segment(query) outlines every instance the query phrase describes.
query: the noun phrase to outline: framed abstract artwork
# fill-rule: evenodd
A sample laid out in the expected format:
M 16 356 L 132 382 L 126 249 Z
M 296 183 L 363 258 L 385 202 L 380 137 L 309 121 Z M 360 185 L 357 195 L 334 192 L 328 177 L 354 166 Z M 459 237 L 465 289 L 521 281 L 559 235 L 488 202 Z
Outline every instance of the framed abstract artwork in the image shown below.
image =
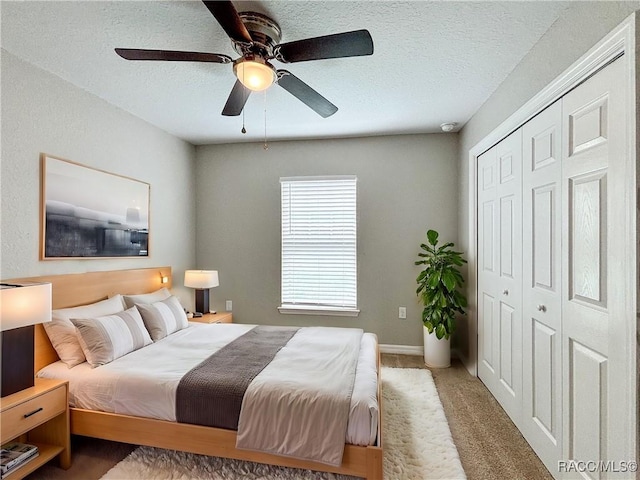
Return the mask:
M 150 184 L 127 177 L 96 169 L 41 153 L 41 259 L 66 259 L 120 257 L 149 257 L 149 222 Z

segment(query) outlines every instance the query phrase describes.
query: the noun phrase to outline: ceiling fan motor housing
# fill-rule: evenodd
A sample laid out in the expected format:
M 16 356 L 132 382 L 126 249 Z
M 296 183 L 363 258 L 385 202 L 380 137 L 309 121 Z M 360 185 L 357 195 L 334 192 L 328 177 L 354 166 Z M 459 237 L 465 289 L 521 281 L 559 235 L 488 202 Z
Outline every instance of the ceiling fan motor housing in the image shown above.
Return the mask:
M 267 16 L 256 12 L 239 12 L 238 14 L 246 28 L 249 32 L 253 41 L 253 45 L 233 41 L 233 46 L 237 53 L 244 56 L 252 54 L 263 57 L 269 58 L 273 56 L 273 50 L 276 45 L 280 43 L 281 37 L 281 30 L 278 24 L 274 20 Z

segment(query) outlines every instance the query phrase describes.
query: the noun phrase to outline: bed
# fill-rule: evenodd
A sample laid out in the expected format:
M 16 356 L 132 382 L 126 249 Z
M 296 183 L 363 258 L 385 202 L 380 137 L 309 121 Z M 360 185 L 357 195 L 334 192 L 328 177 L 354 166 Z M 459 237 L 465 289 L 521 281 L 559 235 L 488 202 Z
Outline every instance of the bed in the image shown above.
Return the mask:
M 377 368 L 377 432 L 373 431 L 374 445 L 357 445 L 349 443 L 345 445 L 342 463 L 338 466 L 266 453 L 236 448 L 237 433 L 232 430 L 182 423 L 165 419 L 142 417 L 139 412 L 134 415 L 101 411 L 79 407 L 74 403 L 70 409 L 72 434 L 142 445 L 185 451 L 194 453 L 290 467 L 345 474 L 374 480 L 382 479 L 382 440 L 379 368 Z M 49 276 L 13 280 L 18 281 L 51 281 L 53 288 L 53 308 L 57 309 L 97 302 L 115 293 L 132 294 L 151 292 L 163 286 L 170 288 L 171 284 L 160 284 L 163 277 L 171 277 L 171 267 L 154 268 Z M 55 364 L 59 360 L 42 326 L 37 326 L 35 343 L 35 368 L 37 372 L 48 366 L 50 370 L 55 370 Z M 379 356 L 376 351 L 375 356 L 379 366 Z M 246 328 L 236 325 L 231 328 Z

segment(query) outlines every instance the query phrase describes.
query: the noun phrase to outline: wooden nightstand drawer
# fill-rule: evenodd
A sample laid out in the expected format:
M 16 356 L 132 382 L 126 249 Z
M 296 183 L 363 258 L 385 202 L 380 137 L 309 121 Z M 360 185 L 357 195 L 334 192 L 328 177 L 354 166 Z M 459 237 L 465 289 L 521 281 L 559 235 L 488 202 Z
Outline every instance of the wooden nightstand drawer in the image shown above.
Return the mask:
M 67 405 L 66 386 L 61 386 L 6 410 L 2 411 L 2 443 L 29 431 L 38 425 L 47 421 L 59 414 L 65 412 Z
M 188 320 L 203 323 L 233 323 L 233 316 L 231 312 L 219 312 L 214 314 L 210 313 L 209 314 L 205 314 L 201 317 L 195 317 Z

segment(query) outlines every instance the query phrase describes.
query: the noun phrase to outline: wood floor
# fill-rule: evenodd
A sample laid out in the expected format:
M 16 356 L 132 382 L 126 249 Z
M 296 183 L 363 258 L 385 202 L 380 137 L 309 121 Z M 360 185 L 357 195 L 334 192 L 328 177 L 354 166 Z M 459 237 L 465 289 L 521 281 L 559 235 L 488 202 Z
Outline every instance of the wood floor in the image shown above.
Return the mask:
M 552 480 L 551 476 L 505 413 L 481 382 L 477 378 L 470 376 L 460 362 L 454 361 L 451 368 L 431 370 L 433 375 L 462 464 L 469 480 Z M 26 478 L 30 480 L 97 480 L 135 448 L 129 445 L 79 437 L 72 437 L 72 468 L 66 471 L 60 469 L 51 464 L 45 466 Z M 413 356 L 383 354 L 382 365 L 400 368 L 425 368 L 421 357 Z M 429 480 L 427 475 L 424 479 L 386 479 L 391 480 Z

